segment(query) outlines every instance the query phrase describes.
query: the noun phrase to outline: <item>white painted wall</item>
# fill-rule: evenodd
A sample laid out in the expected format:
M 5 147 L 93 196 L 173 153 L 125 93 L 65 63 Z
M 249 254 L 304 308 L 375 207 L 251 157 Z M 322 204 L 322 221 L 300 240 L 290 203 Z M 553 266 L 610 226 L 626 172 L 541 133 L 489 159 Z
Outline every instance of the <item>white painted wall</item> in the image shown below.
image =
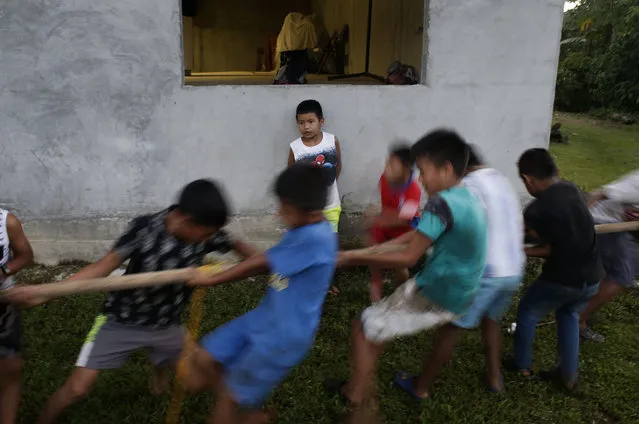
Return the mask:
M 130 0 L 93 1 L 89 0 L 4 0 L 0 5 L 0 179 L 0 204 L 22 217 L 41 259 L 96 257 L 117 234 L 128 217 L 167 206 L 183 184 L 198 177 L 213 177 L 223 182 L 241 219 L 235 227 L 256 240 L 270 240 L 274 235 L 269 214 L 274 210 L 269 185 L 276 174 L 286 163 L 287 143 L 297 135 L 293 114 L 298 101 L 313 97 L 322 102 L 326 112 L 326 129 L 337 134 L 342 142 L 344 170 L 340 183 L 346 213 L 361 210 L 375 186 L 388 144 L 398 137 L 414 139 L 436 126 L 451 126 L 482 147 L 491 162 L 516 181 L 515 159 L 526 147 L 547 146 L 563 8 L 563 0 L 430 0 L 427 53 L 423 60 L 427 86 L 243 86 L 183 87 L 180 1 Z

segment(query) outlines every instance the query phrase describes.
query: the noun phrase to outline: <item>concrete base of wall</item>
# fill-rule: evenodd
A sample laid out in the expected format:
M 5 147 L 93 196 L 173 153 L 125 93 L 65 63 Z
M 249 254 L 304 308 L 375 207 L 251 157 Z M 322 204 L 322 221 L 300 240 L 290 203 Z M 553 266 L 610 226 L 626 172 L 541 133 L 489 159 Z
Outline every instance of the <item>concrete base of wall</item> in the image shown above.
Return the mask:
M 49 265 L 56 264 L 61 261 L 76 260 L 94 261 L 106 253 L 117 238 L 125 231 L 130 218 L 103 218 L 99 219 L 45 220 L 25 222 L 24 229 L 34 249 L 37 262 Z M 263 249 L 268 248 L 282 236 L 284 228 L 275 216 L 254 215 L 237 217 L 228 226 L 229 231 Z M 351 240 L 362 239 L 363 231 L 362 214 L 343 214 L 340 223 L 340 235 Z

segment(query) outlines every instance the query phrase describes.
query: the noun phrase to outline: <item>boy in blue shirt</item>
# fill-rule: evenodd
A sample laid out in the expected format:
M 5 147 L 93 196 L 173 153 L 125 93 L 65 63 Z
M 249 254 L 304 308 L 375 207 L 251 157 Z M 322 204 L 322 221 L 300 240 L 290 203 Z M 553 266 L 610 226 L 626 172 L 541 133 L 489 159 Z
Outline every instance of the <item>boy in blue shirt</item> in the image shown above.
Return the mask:
M 476 197 L 460 184 L 465 173 L 469 155 L 468 145 L 453 131 L 437 130 L 428 134 L 412 146 L 412 154 L 420 171 L 420 181 L 429 197 L 417 229 L 389 242 L 391 244 L 407 244 L 406 249 L 400 252 L 380 254 L 364 254 L 344 251 L 339 258 L 340 265 L 365 265 L 383 268 L 407 268 L 415 265 L 428 249 L 432 249 L 422 270 L 388 297 L 365 309 L 360 318 L 354 322 L 352 359 L 354 366 L 350 381 L 339 385 L 340 394 L 354 406 L 361 405 L 368 395 L 378 359 L 382 352 L 385 344 L 396 338 L 444 325 L 463 315 L 472 302 L 485 266 L 487 241 L 486 218 L 482 207 Z M 420 388 L 421 378 L 398 372 L 395 383 L 416 398 L 423 399 L 429 396 L 428 391 Z M 443 367 L 444 362 L 432 354 L 425 363 L 430 370 Z
M 281 173 L 275 184 L 275 191 L 280 203 L 279 215 L 289 229 L 279 243 L 265 253 L 258 254 L 231 268 L 212 277 L 203 276 L 192 281 L 190 285 L 211 286 L 238 280 L 269 270 L 271 275 L 266 295 L 258 307 L 220 327 L 202 339 L 201 345 L 192 356 L 191 374 L 185 383 L 193 390 L 213 389 L 219 392 L 217 404 L 212 414 L 211 423 L 265 422 L 269 418 L 259 409 L 264 401 L 289 372 L 305 358 L 311 349 L 320 320 L 324 300 L 329 288 L 336 264 L 337 240 L 322 212 L 326 202 L 328 185 L 324 169 L 297 162 Z M 240 413 L 238 407 L 245 411 Z

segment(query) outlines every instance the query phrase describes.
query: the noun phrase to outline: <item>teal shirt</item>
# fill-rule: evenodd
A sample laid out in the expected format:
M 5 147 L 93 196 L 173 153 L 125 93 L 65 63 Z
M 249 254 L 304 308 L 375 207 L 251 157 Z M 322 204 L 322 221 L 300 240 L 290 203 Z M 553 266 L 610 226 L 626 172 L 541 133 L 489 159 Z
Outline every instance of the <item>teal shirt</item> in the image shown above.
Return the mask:
M 417 230 L 433 241 L 433 250 L 428 256 L 424 267 L 415 277 L 421 294 L 434 303 L 448 311 L 458 315 L 464 314 L 472 302 L 485 268 L 487 244 L 487 221 L 482 205 L 464 186 L 456 186 L 433 195 L 426 205 Z

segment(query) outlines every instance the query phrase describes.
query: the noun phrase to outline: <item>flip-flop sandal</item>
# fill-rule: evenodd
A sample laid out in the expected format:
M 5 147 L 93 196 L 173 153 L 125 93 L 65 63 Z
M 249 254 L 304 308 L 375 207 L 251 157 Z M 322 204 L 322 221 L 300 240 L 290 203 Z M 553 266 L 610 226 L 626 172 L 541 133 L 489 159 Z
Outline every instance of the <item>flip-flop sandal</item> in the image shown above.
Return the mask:
M 401 389 L 413 397 L 415 400 L 424 401 L 430 398 L 430 395 L 423 397 L 416 393 L 414 387 L 414 381 L 417 377 L 417 375 L 406 373 L 408 372 L 401 371 L 396 374 L 394 379 L 394 383 L 397 387 Z

